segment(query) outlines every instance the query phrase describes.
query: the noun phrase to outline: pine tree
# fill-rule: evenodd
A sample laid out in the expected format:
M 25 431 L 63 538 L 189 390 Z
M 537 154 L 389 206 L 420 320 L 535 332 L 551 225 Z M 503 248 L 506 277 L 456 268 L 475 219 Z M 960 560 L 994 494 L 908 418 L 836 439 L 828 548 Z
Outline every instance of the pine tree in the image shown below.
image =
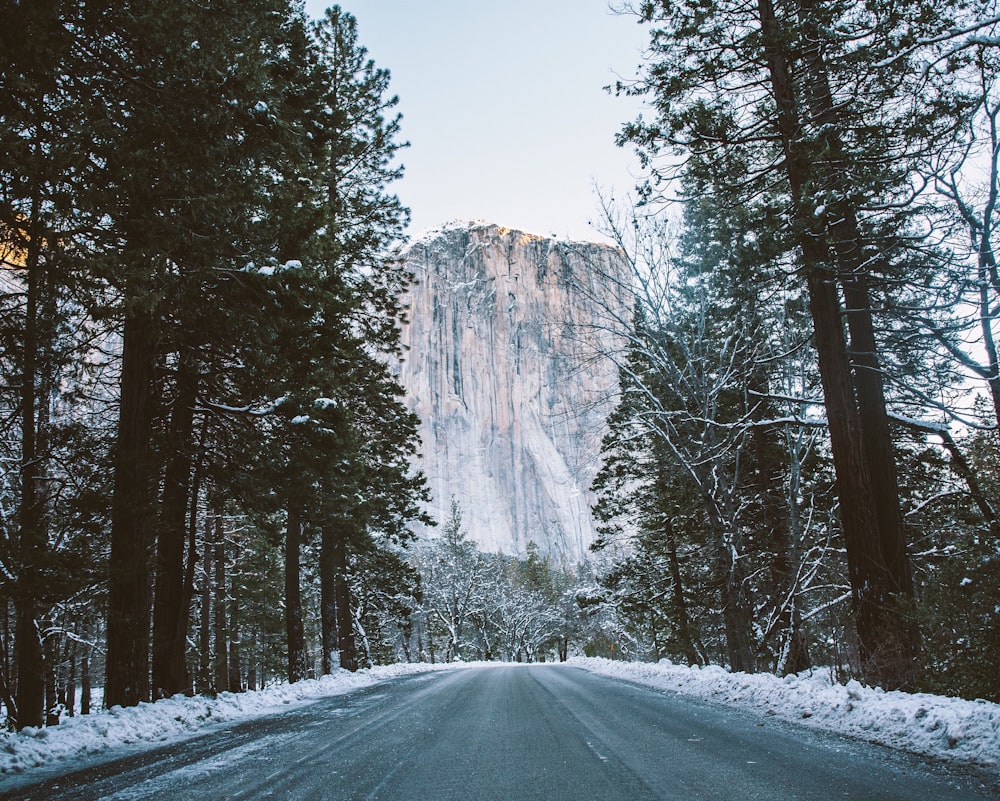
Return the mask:
M 865 676 L 887 687 L 913 686 L 917 643 L 912 620 L 912 586 L 904 539 L 873 293 L 889 296 L 887 279 L 918 269 L 911 255 L 914 213 L 912 177 L 918 156 L 931 153 L 950 137 L 955 124 L 955 92 L 947 80 L 926 81 L 910 60 L 912 44 L 931 40 L 945 28 L 959 6 L 948 3 L 870 4 L 861 11 L 849 3 L 804 1 L 778 7 L 765 0 L 750 7 L 719 1 L 695 7 L 645 3 L 641 18 L 655 25 L 651 40 L 652 61 L 634 90 L 653 98 L 657 119 L 626 126 L 621 140 L 635 142 L 645 162 L 662 176 L 671 169 L 662 161 L 664 153 L 693 154 L 703 162 L 738 155 L 744 160 L 735 188 L 746 201 L 777 187 L 784 201 L 778 218 L 787 224 L 802 282 L 808 293 L 835 466 Z
M 72 2 L 48 2 L 36 4 L 5 4 L 0 85 L 3 93 L 0 169 L 0 249 L 4 279 L 4 311 L 12 325 L 2 330 L 4 367 L 17 373 L 4 387 L 17 387 L 17 433 L 19 470 L 16 531 L 4 531 L 10 547 L 7 556 L 8 574 L 15 577 L 13 596 L 17 614 L 14 643 L 18 677 L 17 705 L 8 709 L 18 726 L 42 725 L 45 671 L 39 628 L 46 606 L 59 596 L 53 561 L 53 482 L 56 450 L 72 442 L 62 436 L 63 421 L 55 418 L 54 401 L 71 377 L 70 365 L 87 345 L 74 340 L 70 333 L 71 313 L 79 313 L 78 298 L 91 285 L 83 267 L 88 242 L 103 226 L 80 199 L 103 184 L 93 161 L 88 131 L 100 129 L 104 119 L 94 67 L 86 58 L 87 47 L 97 45 L 95 29 L 105 12 Z
M 159 533 L 155 679 L 157 695 L 189 689 L 183 658 L 186 605 L 183 577 L 183 522 L 191 471 L 191 429 L 186 408 L 199 393 L 200 360 L 226 355 L 226 343 L 210 339 L 220 328 L 201 325 L 212 317 L 208 309 L 234 310 L 233 276 L 265 243 L 253 237 L 255 221 L 269 184 L 275 151 L 266 134 L 274 127 L 267 109 L 281 87 L 269 79 L 275 59 L 280 62 L 287 20 L 295 19 L 281 0 L 262 0 L 209 10 L 136 2 L 119 34 L 128 57 L 121 104 L 127 111 L 116 133 L 116 150 L 110 162 L 115 181 L 112 213 L 121 231 L 122 267 L 111 275 L 123 298 L 122 392 L 113 519 L 109 610 L 106 702 L 130 704 L 148 697 L 149 558 Z M 173 366 L 177 391 L 168 450 L 158 453 L 156 432 L 163 424 L 160 371 Z M 156 488 L 162 464 L 171 464 L 162 517 L 157 507 Z

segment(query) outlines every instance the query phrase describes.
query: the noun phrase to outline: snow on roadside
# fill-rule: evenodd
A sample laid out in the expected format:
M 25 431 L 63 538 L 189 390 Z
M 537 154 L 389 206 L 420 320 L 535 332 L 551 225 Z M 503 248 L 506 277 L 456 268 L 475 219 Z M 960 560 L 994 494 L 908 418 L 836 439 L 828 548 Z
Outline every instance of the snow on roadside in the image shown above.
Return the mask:
M 568 660 L 570 665 L 601 674 L 738 707 L 959 764 L 972 764 L 997 770 L 1000 759 L 1000 705 L 983 701 L 970 701 L 934 695 L 887 692 L 851 681 L 845 686 L 833 681 L 827 669 L 781 678 L 768 674 L 729 673 L 720 667 L 688 668 L 664 660 L 657 664 L 624 662 L 579 657 Z M 128 708 L 117 707 L 90 715 L 63 719 L 59 726 L 0 735 L 0 787 L 4 776 L 63 761 L 69 762 L 122 746 L 153 746 L 192 737 L 213 726 L 278 712 L 324 697 L 349 693 L 404 675 L 453 668 L 484 666 L 502 667 L 504 663 L 454 663 L 449 665 L 417 663 L 392 665 L 351 673 L 344 671 L 291 685 L 282 684 L 249 693 L 222 693 L 215 698 L 181 696 Z
M 657 664 L 623 662 L 597 658 L 572 658 L 569 662 L 592 672 L 739 707 L 754 709 L 784 719 L 958 764 L 968 764 L 997 769 L 1000 758 L 1000 704 L 980 700 L 972 701 L 922 693 L 909 693 L 871 688 L 852 680 L 845 686 L 833 681 L 829 670 L 816 670 L 782 678 L 769 674 L 730 673 L 718 666 L 688 668 L 663 659 Z
M 451 667 L 418 663 L 386 666 L 351 673 L 343 670 L 317 679 L 279 685 L 245 693 L 220 693 L 217 697 L 197 696 L 191 698 L 180 696 L 127 708 L 115 707 L 89 715 L 64 718 L 58 726 L 38 729 L 28 727 L 20 733 L 0 734 L 0 784 L 4 775 L 15 774 L 59 760 L 68 760 L 98 753 L 110 748 L 145 743 L 160 744 L 193 736 L 209 726 L 268 714 L 323 697 L 342 694 L 372 686 L 399 676 Z

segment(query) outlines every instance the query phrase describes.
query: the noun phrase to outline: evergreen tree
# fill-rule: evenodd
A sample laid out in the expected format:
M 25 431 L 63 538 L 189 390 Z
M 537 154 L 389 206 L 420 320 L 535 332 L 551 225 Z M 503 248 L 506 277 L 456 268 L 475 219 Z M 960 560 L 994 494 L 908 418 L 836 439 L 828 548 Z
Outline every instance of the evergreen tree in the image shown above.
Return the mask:
M 84 267 L 92 238 L 99 234 L 104 224 L 82 201 L 103 185 L 99 167 L 95 162 L 90 134 L 101 130 L 105 120 L 96 68 L 86 53 L 104 51 L 97 31 L 107 11 L 72 2 L 48 2 L 35 4 L 4 3 L 0 87 L 5 99 L 0 109 L 0 187 L 0 249 L 2 260 L 5 324 L 1 342 L 5 393 L 16 386 L 18 395 L 5 397 L 17 411 L 16 431 L 8 428 L 6 442 L 17 443 L 18 485 L 14 517 L 4 521 L 6 575 L 13 578 L 11 592 L 16 610 L 14 651 L 17 668 L 17 703 L 8 705 L 8 714 L 18 727 L 42 725 L 46 674 L 40 630 L 48 607 L 63 590 L 71 596 L 76 586 L 69 576 L 61 589 L 52 544 L 60 541 L 61 523 L 53 517 L 55 504 L 67 495 L 51 492 L 61 468 L 55 457 L 67 453 L 84 434 L 84 427 L 69 428 L 58 418 L 69 384 L 89 379 L 78 363 L 98 332 L 90 321 L 81 319 L 81 300 L 95 288 Z
M 956 101 L 948 80 L 925 81 L 903 45 L 933 39 L 959 11 L 952 3 L 871 4 L 860 10 L 848 3 L 804 1 L 778 7 L 765 0 L 753 6 L 716 2 L 693 7 L 646 2 L 640 16 L 653 25 L 650 66 L 633 90 L 653 98 L 656 120 L 626 126 L 621 140 L 636 143 L 644 160 L 663 175 L 662 153 L 694 154 L 702 162 L 739 155 L 744 160 L 735 188 L 746 201 L 771 187 L 779 187 L 784 206 L 777 218 L 787 223 L 801 280 L 808 294 L 831 439 L 865 676 L 885 686 L 913 686 L 917 642 L 912 621 L 912 583 L 906 552 L 873 298 L 887 279 L 914 268 L 910 247 L 915 233 L 912 179 L 917 157 L 943 145 L 954 129 Z

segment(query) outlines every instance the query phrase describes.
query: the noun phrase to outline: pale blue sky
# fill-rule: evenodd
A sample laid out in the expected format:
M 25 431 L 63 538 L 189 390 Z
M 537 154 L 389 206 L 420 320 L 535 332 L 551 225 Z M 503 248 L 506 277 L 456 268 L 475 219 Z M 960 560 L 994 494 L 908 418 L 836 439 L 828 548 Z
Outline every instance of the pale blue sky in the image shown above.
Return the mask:
M 392 91 L 399 95 L 404 137 L 412 146 L 401 154 L 407 176 L 394 187 L 412 213 L 411 235 L 451 220 L 482 219 L 533 233 L 591 240 L 598 235 L 588 224 L 596 215 L 594 183 L 622 194 L 633 190 L 639 166 L 630 150 L 616 147 L 613 138 L 622 123 L 634 117 L 639 107 L 635 100 L 610 96 L 602 87 L 634 75 L 648 31 L 631 16 L 613 15 L 606 0 L 398 0 L 346 0 L 340 5 L 358 19 L 359 38 L 377 64 L 392 72 Z M 317 17 L 330 2 L 306 0 L 307 11 Z

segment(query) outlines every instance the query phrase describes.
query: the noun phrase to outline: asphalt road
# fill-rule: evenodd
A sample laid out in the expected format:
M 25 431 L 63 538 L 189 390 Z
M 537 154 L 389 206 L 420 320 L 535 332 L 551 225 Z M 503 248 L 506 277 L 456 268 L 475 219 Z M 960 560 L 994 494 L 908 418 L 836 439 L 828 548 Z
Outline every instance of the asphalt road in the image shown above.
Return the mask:
M 261 799 L 352 801 L 645 801 L 652 798 L 679 801 L 776 801 L 845 799 L 875 801 L 970 801 L 1000 798 L 996 775 L 945 767 L 913 756 L 746 713 L 557 666 L 507 666 L 417 675 L 347 696 L 333 697 L 283 714 L 240 724 L 180 743 L 93 766 L 35 784 L 0 785 L 0 797 L 44 801 L 157 801 Z

